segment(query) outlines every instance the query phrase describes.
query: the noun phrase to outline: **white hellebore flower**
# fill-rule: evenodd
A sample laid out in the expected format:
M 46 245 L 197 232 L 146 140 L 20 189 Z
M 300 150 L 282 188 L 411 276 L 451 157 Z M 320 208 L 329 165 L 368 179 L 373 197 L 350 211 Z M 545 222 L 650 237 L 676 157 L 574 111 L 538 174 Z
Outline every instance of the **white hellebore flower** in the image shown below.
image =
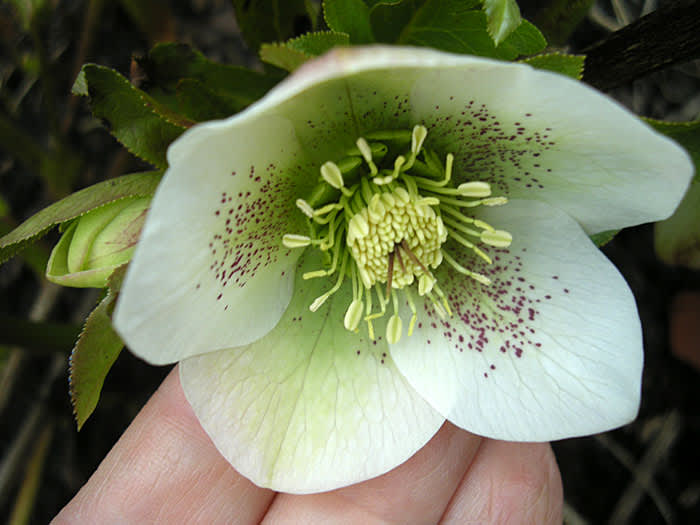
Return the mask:
M 616 269 L 588 239 L 589 234 L 666 218 L 679 203 L 693 171 L 686 153 L 606 97 L 576 81 L 521 65 L 411 48 L 369 47 L 337 50 L 305 65 L 247 110 L 229 119 L 195 126 L 174 143 L 168 153 L 169 168 L 155 196 L 114 314 L 115 327 L 133 352 L 155 365 L 180 361 L 180 377 L 187 399 L 216 446 L 237 470 L 260 486 L 297 493 L 328 490 L 377 476 L 402 463 L 426 443 L 446 419 L 471 432 L 500 440 L 543 441 L 604 431 L 632 420 L 638 410 L 642 361 L 641 330 L 632 294 Z

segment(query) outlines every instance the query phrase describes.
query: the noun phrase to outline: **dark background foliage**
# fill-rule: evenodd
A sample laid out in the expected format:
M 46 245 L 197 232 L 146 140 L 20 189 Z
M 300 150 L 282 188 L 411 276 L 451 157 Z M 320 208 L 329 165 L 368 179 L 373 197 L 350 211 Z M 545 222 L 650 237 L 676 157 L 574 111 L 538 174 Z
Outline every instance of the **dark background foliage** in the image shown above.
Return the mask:
M 13 142 L 0 143 L 0 193 L 10 207 L 1 224 L 3 232 L 59 197 L 104 178 L 148 168 L 123 150 L 91 115 L 84 102 L 70 95 L 70 88 L 80 66 L 86 60 L 109 66 L 129 77 L 132 55 L 143 55 L 156 40 L 174 40 L 191 43 L 212 60 L 252 66 L 257 62 L 242 40 L 230 2 L 223 0 L 120 2 L 59 0 L 42 2 L 46 14 L 24 27 L 13 2 L 0 4 L 0 130 L 12 130 Z M 646 362 L 640 418 L 624 428 L 598 436 L 567 440 L 554 444 L 564 481 L 567 523 L 700 523 L 700 454 L 697 444 L 700 434 L 700 371 L 674 355 L 670 346 L 670 320 L 680 310 L 679 294 L 700 289 L 698 272 L 662 265 L 653 252 L 653 227 L 648 225 L 626 230 L 603 249 L 607 256 L 616 264 L 634 291 L 644 328 Z M 0 372 L 0 515 L 9 515 L 31 479 L 40 481 L 36 498 L 29 498 L 30 523 L 46 523 L 76 493 L 168 371 L 148 366 L 124 351 L 107 378 L 98 408 L 79 434 L 72 419 L 67 384 L 67 361 L 70 345 L 54 339 L 32 349 L 3 348 Z M 15 258 L 0 268 L 0 317 L 62 321 L 77 326 L 99 298 L 95 293 L 49 287 L 37 275 L 56 237 L 50 236 L 23 259 Z M 676 120 L 694 120 L 700 112 L 700 63 L 686 62 L 611 88 L 608 92 L 639 115 Z M 598 2 L 577 27 L 566 50 L 580 53 L 645 13 L 670 2 L 619 0 Z M 537 23 L 542 18 L 541 2 L 520 2 L 524 15 Z M 300 33 L 308 27 L 303 19 L 292 30 Z M 587 7 L 588 1 L 563 3 Z

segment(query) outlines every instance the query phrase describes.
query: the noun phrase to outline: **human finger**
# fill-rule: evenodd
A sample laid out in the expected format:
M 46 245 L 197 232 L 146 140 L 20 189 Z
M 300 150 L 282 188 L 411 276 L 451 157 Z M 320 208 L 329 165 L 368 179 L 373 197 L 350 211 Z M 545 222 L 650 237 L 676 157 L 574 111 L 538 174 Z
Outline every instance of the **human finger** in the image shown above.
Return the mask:
M 191 523 L 222 524 L 258 524 L 275 495 L 273 491 L 259 488 L 236 472 L 215 448 L 201 427 L 184 396 L 175 368 L 144 407 L 86 484 L 53 521 L 52 525 L 148 523 L 153 524 Z

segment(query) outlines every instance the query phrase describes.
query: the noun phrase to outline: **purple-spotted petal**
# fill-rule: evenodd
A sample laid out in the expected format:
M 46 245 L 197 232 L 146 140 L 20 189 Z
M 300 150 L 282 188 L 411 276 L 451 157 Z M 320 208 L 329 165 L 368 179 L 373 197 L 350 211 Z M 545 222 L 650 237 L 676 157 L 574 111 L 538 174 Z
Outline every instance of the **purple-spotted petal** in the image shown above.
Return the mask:
M 638 410 L 642 361 L 641 330 L 632 293 L 613 265 L 598 251 L 575 221 L 555 208 L 533 201 L 512 201 L 505 206 L 482 211 L 479 218 L 513 234 L 513 243 L 508 249 L 491 249 L 492 265 L 462 252 L 448 243 L 445 248 L 463 263 L 493 279 L 489 287 L 451 270 L 440 272 L 438 279 L 448 295 L 454 316 L 443 320 L 430 308 L 421 309 L 415 334 L 390 347 L 397 366 L 417 391 L 450 421 L 470 431 L 492 438 L 523 441 L 544 441 L 604 431 L 630 421 Z
M 273 94 L 275 101 L 291 94 L 307 101 L 305 115 L 299 114 L 297 129 L 302 137 L 347 133 L 340 142 L 351 144 L 358 135 L 381 128 L 405 129 L 419 123 L 428 126 L 428 145 L 444 154 L 452 153 L 456 156 L 454 174 L 456 181 L 480 179 L 492 182 L 496 192 L 514 198 L 541 200 L 563 209 L 578 221 L 589 234 L 662 219 L 672 214 L 688 185 L 694 169 L 684 149 L 652 129 L 611 99 L 582 83 L 563 76 L 517 64 L 415 48 L 374 46 L 334 50 L 320 59 L 308 62 Z
M 281 241 L 284 231 L 304 231 L 294 204 L 295 196 L 310 184 L 299 172 L 298 144 L 291 123 L 280 117 L 263 116 L 239 125 L 232 121 L 213 122 L 192 129 L 169 150 L 170 167 L 154 198 L 137 248 L 121 291 L 114 317 L 115 327 L 131 350 L 148 361 L 159 364 L 174 362 L 189 356 L 249 342 L 262 336 L 277 323 L 291 297 L 294 265 L 300 253 L 282 247 Z

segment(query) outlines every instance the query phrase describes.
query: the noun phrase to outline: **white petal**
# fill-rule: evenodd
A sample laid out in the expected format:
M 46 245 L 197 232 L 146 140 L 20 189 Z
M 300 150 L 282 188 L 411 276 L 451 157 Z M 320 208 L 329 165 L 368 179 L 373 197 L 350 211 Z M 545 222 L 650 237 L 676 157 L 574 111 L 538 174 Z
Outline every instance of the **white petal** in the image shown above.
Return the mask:
M 367 339 L 364 325 L 358 335 L 343 328 L 343 316 L 352 296 L 348 282 L 315 313 L 309 312 L 308 305 L 331 285 L 323 279 L 304 281 L 299 277 L 294 298 L 278 326 L 263 338 L 249 345 L 190 358 L 181 363 L 181 380 L 185 393 L 202 425 L 226 459 L 241 473 L 258 485 L 285 492 L 304 493 L 330 490 L 380 475 L 405 461 L 427 442 L 444 421 L 407 383 L 389 357 L 386 343 L 379 339 L 376 344 Z M 313 262 L 298 270 L 298 275 L 317 267 Z
M 320 91 L 330 87 L 340 101 L 347 92 L 353 99 L 344 124 L 350 132 L 361 133 L 377 128 L 410 128 L 417 123 L 428 126 L 427 146 L 456 156 L 454 176 L 457 182 L 479 179 L 494 183 L 494 192 L 517 198 L 543 200 L 567 211 L 590 233 L 664 219 L 674 211 L 689 182 L 694 168 L 684 150 L 640 121 L 637 117 L 594 89 L 566 77 L 516 64 L 423 49 L 375 46 L 332 51 L 323 58 L 306 63 L 291 80 L 272 92 L 273 100 L 306 90 L 309 101 L 315 97 L 313 85 L 328 82 Z M 326 119 L 312 117 L 313 125 L 338 130 Z
M 491 64 L 473 59 L 476 63 L 452 68 L 436 68 L 415 83 L 410 100 L 415 121 L 429 123 L 429 136 L 455 157 L 454 176 L 456 181 L 480 179 L 492 183 L 494 195 L 504 195 L 513 198 L 542 200 L 562 209 L 577 220 L 589 234 L 664 219 L 672 213 L 685 192 L 693 173 L 693 166 L 686 152 L 672 141 L 653 130 L 634 115 L 607 97 L 582 83 L 562 76 L 516 64 Z
M 291 296 L 294 264 L 301 252 L 282 246 L 282 234 L 304 232 L 303 216 L 294 205 L 295 195 L 309 185 L 309 178 L 299 171 L 305 160 L 298 158 L 298 146 L 290 122 L 278 117 L 265 116 L 241 126 L 232 121 L 211 123 L 191 129 L 169 151 L 170 167 L 156 193 L 119 297 L 114 317 L 115 327 L 133 352 L 150 362 L 159 364 L 177 361 L 187 356 L 246 343 L 262 336 L 277 323 Z
M 497 439 L 524 441 L 543 441 L 599 432 L 627 423 L 636 415 L 639 402 L 642 361 L 641 330 L 634 299 L 626 284 L 613 265 L 592 245 L 576 222 L 560 211 L 535 201 L 513 201 L 501 208 L 485 210 L 479 218 L 514 235 L 510 248 L 489 248 L 493 265 L 463 254 L 458 258 L 462 264 L 490 277 L 494 283 L 487 287 L 452 271 L 439 273 L 438 282 L 448 295 L 454 316 L 443 321 L 428 307 L 422 311 L 414 334 L 390 347 L 397 366 L 418 392 L 450 421 L 472 432 Z

